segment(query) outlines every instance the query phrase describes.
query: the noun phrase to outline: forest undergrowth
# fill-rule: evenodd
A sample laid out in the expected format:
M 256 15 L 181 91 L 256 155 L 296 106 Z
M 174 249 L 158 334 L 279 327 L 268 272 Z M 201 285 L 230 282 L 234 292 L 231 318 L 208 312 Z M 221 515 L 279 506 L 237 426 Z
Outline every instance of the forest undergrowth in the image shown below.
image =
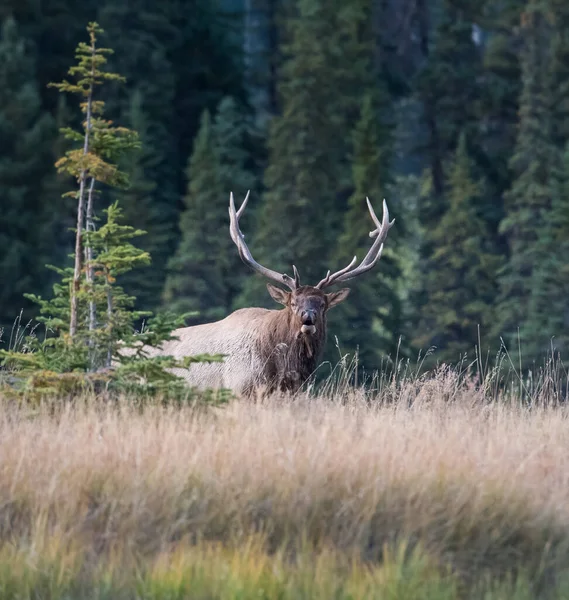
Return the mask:
M 519 380 L 520 394 L 500 392 L 490 373 L 485 379 L 468 377 L 458 369 L 442 368 L 434 374 L 412 377 L 384 377 L 357 389 L 341 377 L 310 394 L 245 401 L 237 399 L 222 407 L 145 405 L 125 397 L 109 403 L 86 395 L 70 402 L 18 403 L 4 399 L 0 404 L 0 595 L 2 599 L 274 598 L 485 598 L 569 598 L 569 410 L 555 395 L 562 371 L 550 369 L 521 401 L 530 384 Z

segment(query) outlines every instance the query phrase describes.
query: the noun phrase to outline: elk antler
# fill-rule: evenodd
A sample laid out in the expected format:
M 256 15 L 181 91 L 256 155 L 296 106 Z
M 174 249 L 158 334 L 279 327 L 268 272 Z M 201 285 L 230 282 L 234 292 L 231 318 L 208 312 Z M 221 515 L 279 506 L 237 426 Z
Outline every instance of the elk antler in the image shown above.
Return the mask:
M 383 217 L 382 222 L 379 221 L 368 198 L 366 198 L 368 208 L 372 218 L 377 228 L 369 233 L 370 238 L 376 238 L 366 256 L 358 266 L 354 267 L 358 258 L 354 256 L 351 262 L 344 268 L 332 274 L 328 271 L 326 277 L 317 284 L 316 288 L 321 289 L 332 285 L 336 283 L 344 282 L 356 277 L 370 270 L 380 259 L 383 249 L 383 243 L 387 236 L 389 230 L 396 220 L 389 222 L 389 213 L 385 199 L 383 202 Z
M 289 289 L 294 290 L 300 286 L 300 282 L 299 273 L 293 264 L 294 279 L 286 274 L 281 274 L 265 267 L 255 261 L 245 242 L 244 236 L 239 227 L 239 220 L 247 204 L 249 197 L 249 191 L 247 194 L 241 206 L 236 212 L 233 194 L 231 191 L 230 196 L 229 214 L 230 216 L 230 234 L 233 241 L 236 245 L 242 261 L 254 270 L 267 278 L 280 284 L 285 284 Z

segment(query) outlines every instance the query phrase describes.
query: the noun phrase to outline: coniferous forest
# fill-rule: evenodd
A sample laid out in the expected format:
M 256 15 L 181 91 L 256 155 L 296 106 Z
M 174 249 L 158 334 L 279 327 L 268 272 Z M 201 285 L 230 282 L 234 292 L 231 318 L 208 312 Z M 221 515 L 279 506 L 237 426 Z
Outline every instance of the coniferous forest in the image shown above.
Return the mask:
M 23 293 L 49 297 L 57 275 L 44 265 L 72 265 L 76 203 L 65 195 L 70 181 L 53 166 L 69 144 L 60 129 L 77 126 L 81 116 L 47 83 L 64 79 L 76 45 L 85 38 L 86 23 L 96 20 L 105 32 L 100 42 L 115 51 L 108 58 L 109 68 L 125 77 L 127 85 L 109 84 L 100 92 L 107 118 L 139 133 L 140 147 L 123 162 L 131 183 L 126 189 L 99 188 L 97 212 L 118 202 L 127 224 L 146 233 L 137 244 L 152 256 L 152 263 L 125 275 L 120 282 L 140 310 L 168 309 L 178 314 L 189 312 L 188 325 L 219 319 L 240 306 L 274 306 L 262 279 L 244 267 L 229 236 L 228 201 L 231 190 L 239 203 L 251 189 L 251 202 L 241 224 L 255 258 L 272 269 L 292 273 L 292 263 L 298 267 L 303 283 L 312 285 L 367 251 L 372 224 L 365 201 L 368 196 L 379 215 L 384 197 L 396 222 L 376 269 L 353 282 L 350 299 L 330 313 L 329 360 L 358 350 L 361 364 L 372 370 L 390 355 L 412 356 L 436 347 L 429 360 L 454 362 L 505 347 L 519 352 L 525 368 L 540 362 L 551 349 L 564 355 L 569 344 L 569 7 L 567 0 L 117 0 L 46 0 L 42 2 L 3 0 L 0 7 L 0 320 L 6 339 L 16 317 L 27 323 L 38 311 Z

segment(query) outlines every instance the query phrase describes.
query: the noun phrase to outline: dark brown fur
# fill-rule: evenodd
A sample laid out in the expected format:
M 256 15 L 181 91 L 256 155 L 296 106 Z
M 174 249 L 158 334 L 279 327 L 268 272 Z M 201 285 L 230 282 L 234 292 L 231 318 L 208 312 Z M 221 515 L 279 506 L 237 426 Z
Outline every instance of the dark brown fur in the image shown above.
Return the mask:
M 326 338 L 326 323 L 325 316 L 317 325 L 316 334 L 308 335 L 300 333 L 301 324 L 288 307 L 277 313 L 270 324 L 270 329 L 264 339 L 259 342 L 258 351 L 265 362 L 265 380 L 269 391 L 278 390 L 296 392 L 315 370 L 323 350 Z
M 347 297 L 348 289 L 332 294 L 326 294 L 320 290 L 310 286 L 304 286 L 291 293 L 286 292 L 269 285 L 269 291 L 275 300 L 284 304 L 285 308 L 273 315 L 266 333 L 258 343 L 256 350 L 263 359 L 265 366 L 263 380 L 269 391 L 280 390 L 294 393 L 303 385 L 314 372 L 319 362 L 326 342 L 327 310 Z M 313 310 L 314 317 L 311 323 L 316 329 L 314 333 L 308 334 L 301 331 L 303 321 L 301 314 L 304 309 Z

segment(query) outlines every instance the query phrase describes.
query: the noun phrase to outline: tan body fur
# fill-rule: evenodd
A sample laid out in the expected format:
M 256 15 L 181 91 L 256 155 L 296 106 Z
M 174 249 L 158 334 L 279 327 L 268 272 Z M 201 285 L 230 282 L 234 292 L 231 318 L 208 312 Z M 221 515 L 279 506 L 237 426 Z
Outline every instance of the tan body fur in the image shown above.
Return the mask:
M 325 321 L 320 321 L 317 334 L 308 336 L 299 333 L 299 327 L 291 327 L 290 321 L 292 316 L 289 310 L 271 310 L 260 308 L 245 308 L 236 311 L 221 321 L 178 329 L 173 334 L 180 339 L 167 342 L 159 349 L 150 350 L 150 355 L 170 355 L 177 359 L 198 354 L 225 354 L 224 362 L 192 364 L 189 369 L 173 369 L 174 373 L 185 379 L 189 385 L 201 389 L 229 388 L 240 394 L 248 395 L 258 386 L 270 391 L 278 388 L 295 392 L 315 369 L 325 341 Z

